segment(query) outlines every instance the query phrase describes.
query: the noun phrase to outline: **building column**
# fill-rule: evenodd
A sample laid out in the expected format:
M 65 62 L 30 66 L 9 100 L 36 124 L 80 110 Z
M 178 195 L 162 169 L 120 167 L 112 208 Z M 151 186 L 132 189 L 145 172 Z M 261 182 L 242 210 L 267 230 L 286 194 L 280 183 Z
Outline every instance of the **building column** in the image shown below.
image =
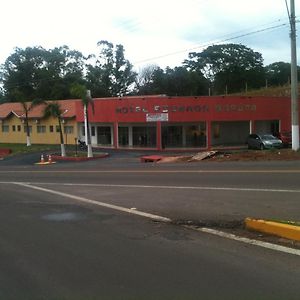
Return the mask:
M 129 147 L 133 147 L 133 136 L 132 131 L 133 133 L 132 126 L 128 126 L 128 143 Z
M 183 147 L 186 147 L 186 127 L 184 124 L 182 127 L 182 143 Z
M 119 148 L 118 141 L 118 122 L 114 122 L 113 127 L 113 146 L 116 150 L 117 149 Z
M 157 150 L 160 150 L 161 152 L 162 148 L 162 136 L 161 123 L 159 120 L 156 124 L 157 128 L 156 129 L 156 142 Z
M 250 134 L 255 133 L 256 129 L 255 128 L 255 121 L 254 120 L 250 120 Z
M 211 149 L 211 134 L 212 130 L 211 129 L 212 123 L 211 121 L 207 121 L 206 124 L 207 141 L 206 149 L 207 148 L 208 150 Z

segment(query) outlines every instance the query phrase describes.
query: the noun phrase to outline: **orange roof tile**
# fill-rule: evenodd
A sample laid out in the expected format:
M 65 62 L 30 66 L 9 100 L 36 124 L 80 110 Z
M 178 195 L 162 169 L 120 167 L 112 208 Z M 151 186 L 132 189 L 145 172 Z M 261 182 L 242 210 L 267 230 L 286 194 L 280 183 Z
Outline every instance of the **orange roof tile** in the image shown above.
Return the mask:
M 13 113 L 16 117 L 20 118 L 24 118 L 25 117 L 25 113 L 22 105 L 21 104 L 16 102 L 17 103 L 5 103 L 0 105 L 0 119 L 4 119 L 11 115 Z M 52 101 L 54 102 L 58 102 L 60 105 L 62 110 L 64 111 L 62 116 L 65 118 L 71 118 L 76 116 L 76 105 L 75 103 L 81 100 L 75 99 L 77 100 L 64 100 Z M 28 117 L 32 119 L 36 119 L 43 118 L 44 112 L 45 104 L 41 104 L 32 108 L 29 112 Z M 28 106 L 31 102 L 27 102 Z M 51 101 L 46 101 L 49 102 L 53 102 Z

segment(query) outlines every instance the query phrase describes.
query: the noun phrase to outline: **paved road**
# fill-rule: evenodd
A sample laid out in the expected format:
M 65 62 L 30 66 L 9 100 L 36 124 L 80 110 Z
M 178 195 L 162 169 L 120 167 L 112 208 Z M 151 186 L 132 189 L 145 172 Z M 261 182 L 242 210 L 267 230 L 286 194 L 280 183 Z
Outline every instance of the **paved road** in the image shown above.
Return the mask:
M 240 220 L 246 216 L 272 216 L 280 218 L 299 218 L 300 205 L 299 196 L 300 163 L 208 163 L 159 165 L 155 164 L 140 164 L 137 153 L 113 155 L 108 159 L 79 163 L 61 163 L 49 166 L 34 166 L 31 162 L 37 158 L 0 161 L 0 299 L 246 299 L 299 299 L 300 289 L 300 263 L 299 256 L 271 250 L 195 231 L 179 226 L 155 221 L 150 217 L 133 214 L 140 211 L 176 220 L 221 221 Z M 127 208 L 129 212 L 120 211 L 119 208 Z

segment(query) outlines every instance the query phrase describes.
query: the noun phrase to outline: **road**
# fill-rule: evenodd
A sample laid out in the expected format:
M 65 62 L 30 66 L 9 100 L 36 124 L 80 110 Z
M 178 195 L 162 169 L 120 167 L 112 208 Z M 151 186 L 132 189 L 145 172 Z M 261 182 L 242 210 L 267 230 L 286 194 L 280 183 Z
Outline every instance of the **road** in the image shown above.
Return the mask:
M 140 163 L 136 153 L 120 153 L 105 159 L 79 163 L 59 163 L 49 166 L 32 165 L 39 157 L 33 156 L 5 160 L 0 163 L 0 264 L 0 299 L 299 299 L 300 260 L 298 255 L 273 250 L 189 229 L 176 223 L 226 224 L 233 221 L 240 221 L 247 216 L 289 219 L 299 219 L 300 203 L 299 198 L 300 162 L 201 163 L 185 164 L 164 164 Z

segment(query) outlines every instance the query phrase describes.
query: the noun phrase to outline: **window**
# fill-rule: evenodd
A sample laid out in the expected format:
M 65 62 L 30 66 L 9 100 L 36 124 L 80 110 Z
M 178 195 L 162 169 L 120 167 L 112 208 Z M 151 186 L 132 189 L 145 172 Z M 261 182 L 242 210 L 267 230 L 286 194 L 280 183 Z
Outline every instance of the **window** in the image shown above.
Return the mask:
M 95 136 L 95 126 L 92 126 L 91 129 L 91 135 L 94 136 Z
M 45 133 L 46 131 L 46 126 L 44 125 L 37 125 L 37 133 Z
M 17 131 L 20 132 L 21 130 L 21 125 L 17 125 Z
M 12 125 L 12 131 L 15 132 L 16 130 L 16 126 L 14 125 Z
M 54 131 L 54 127 L 55 126 L 51 125 L 49 127 L 49 132 L 53 133 Z
M 2 125 L 2 132 L 9 132 L 9 125 Z
M 59 133 L 60 132 L 60 128 L 59 125 L 56 125 L 56 132 Z
M 72 134 L 73 132 L 73 126 L 64 126 L 64 133 L 67 134 Z
M 25 124 L 24 128 L 24 132 L 27 133 L 27 127 Z M 29 126 L 29 132 L 32 133 L 32 126 Z

